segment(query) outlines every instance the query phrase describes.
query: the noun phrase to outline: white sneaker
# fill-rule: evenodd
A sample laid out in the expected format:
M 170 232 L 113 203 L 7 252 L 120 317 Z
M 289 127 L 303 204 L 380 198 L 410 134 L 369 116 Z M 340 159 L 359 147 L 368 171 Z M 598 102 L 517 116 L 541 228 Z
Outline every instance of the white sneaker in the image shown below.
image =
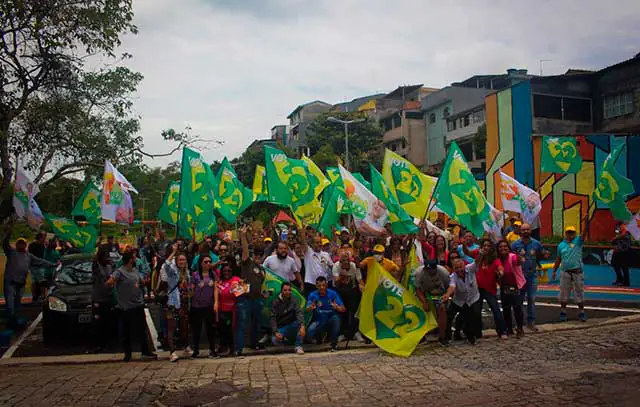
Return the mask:
M 346 337 L 344 335 L 340 335 L 338 338 L 338 342 L 342 342 L 346 341 Z
M 302 347 L 301 346 L 297 346 L 295 349 L 296 354 L 301 355 L 303 355 L 305 353 Z
M 354 336 L 354 339 L 359 342 L 363 342 L 364 340 L 361 334 L 359 333 L 361 332 L 356 332 Z
M 186 358 L 188 358 L 192 357 L 193 353 L 193 350 L 189 347 L 191 346 L 188 346 L 184 349 L 183 354 Z
M 179 357 L 176 352 L 172 352 L 170 355 L 169 361 L 171 362 L 175 362 L 179 360 Z

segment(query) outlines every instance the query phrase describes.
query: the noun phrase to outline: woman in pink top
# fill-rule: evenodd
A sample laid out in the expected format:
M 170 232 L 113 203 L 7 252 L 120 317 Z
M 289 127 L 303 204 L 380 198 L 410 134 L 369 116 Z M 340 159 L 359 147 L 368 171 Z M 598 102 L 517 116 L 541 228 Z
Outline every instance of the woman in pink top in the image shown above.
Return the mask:
M 236 291 L 241 281 L 238 276 L 233 276 L 233 259 L 225 258 L 222 264 L 221 277 L 216 286 L 218 302 L 214 304 L 214 310 L 217 314 L 218 323 L 220 334 L 220 340 L 221 348 L 225 348 L 223 353 L 232 352 L 233 346 L 233 326 L 236 298 Z
M 504 321 L 506 326 L 506 331 L 508 335 L 513 335 L 512 311 L 515 317 L 517 329 L 516 330 L 518 339 L 524 336 L 523 325 L 523 313 L 522 309 L 524 294 L 522 289 L 527 283 L 521 268 L 519 256 L 511 252 L 509 244 L 506 240 L 500 240 L 497 244 L 498 258 L 503 268 L 503 275 L 500 281 L 500 290 Z

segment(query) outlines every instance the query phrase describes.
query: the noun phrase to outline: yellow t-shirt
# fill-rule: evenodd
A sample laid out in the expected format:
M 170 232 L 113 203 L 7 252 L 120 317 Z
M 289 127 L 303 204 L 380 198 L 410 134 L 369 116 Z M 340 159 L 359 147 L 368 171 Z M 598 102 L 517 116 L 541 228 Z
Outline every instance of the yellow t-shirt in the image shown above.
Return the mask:
M 381 265 L 387 272 L 392 273 L 396 273 L 400 271 L 400 269 L 396 263 L 386 257 L 382 259 Z M 366 258 L 361 261 L 361 265 L 363 264 L 367 266 L 367 268 L 370 264 L 370 262 L 374 262 L 376 261 L 375 257 L 371 256 Z
M 510 245 L 512 244 L 519 239 L 520 239 L 520 235 L 512 231 L 507 234 L 506 239 L 509 243 Z

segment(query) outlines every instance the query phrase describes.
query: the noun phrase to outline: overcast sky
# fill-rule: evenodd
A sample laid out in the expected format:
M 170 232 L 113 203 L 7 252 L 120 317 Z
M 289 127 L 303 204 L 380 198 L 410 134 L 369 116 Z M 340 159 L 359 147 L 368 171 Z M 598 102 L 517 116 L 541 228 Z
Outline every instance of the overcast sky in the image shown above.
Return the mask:
M 208 161 L 239 156 L 254 139 L 269 138 L 272 125 L 287 123 L 286 117 L 297 105 L 317 99 L 334 103 L 373 93 L 387 92 L 402 84 L 422 84 L 432 87 L 442 87 L 476 74 L 502 73 L 509 67 L 526 68 L 538 74 L 540 59 L 552 60 L 544 63 L 544 74 L 559 74 L 570 68 L 598 69 L 632 57 L 640 51 L 640 0 L 525 1 L 479 0 L 460 1 L 396 0 L 134 0 L 135 23 L 139 28 L 139 35 L 125 38 L 122 48 L 135 56 L 127 65 L 145 75 L 136 97 L 136 112 L 142 116 L 142 132 L 147 150 L 157 152 L 169 150 L 161 144 L 160 130 L 172 127 L 179 130 L 188 124 L 203 138 L 224 140 L 223 146 L 203 152 Z M 181 158 L 176 154 L 170 158 L 154 160 L 148 164 L 159 166 Z

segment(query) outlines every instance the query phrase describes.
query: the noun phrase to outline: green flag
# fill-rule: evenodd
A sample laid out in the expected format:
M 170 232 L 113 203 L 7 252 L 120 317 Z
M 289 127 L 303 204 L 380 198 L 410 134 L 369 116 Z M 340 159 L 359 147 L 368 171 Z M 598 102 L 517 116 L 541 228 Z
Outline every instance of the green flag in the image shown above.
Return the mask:
M 91 180 L 76 203 L 71 213 L 72 216 L 83 216 L 89 224 L 100 224 L 101 220 L 101 191 Z
M 337 189 L 342 199 L 338 202 L 344 202 L 338 206 L 338 211 L 340 214 L 344 214 L 348 215 L 351 214 L 351 204 L 347 197 L 345 187 L 339 169 L 336 167 L 328 167 L 326 170 L 329 179 L 331 183 L 329 187 L 324 190 L 322 201 L 323 207 L 327 207 L 328 202 L 333 192 L 333 189 Z
M 377 198 L 385 204 L 389 212 L 389 221 L 395 234 L 404 235 L 406 234 L 417 233 L 418 229 L 413 220 L 400 205 L 390 189 L 386 184 L 382 176 L 372 164 L 370 164 L 371 178 L 371 190 Z
M 180 183 L 176 181 L 172 181 L 169 185 L 164 195 L 162 204 L 158 214 L 158 219 L 169 224 L 176 225 L 178 216 L 179 202 L 180 187 Z
M 564 173 L 577 173 L 582 168 L 582 158 L 579 153 L 575 137 L 566 137 L 542 136 L 541 163 L 541 172 Z
M 216 189 L 215 193 L 216 199 L 216 208 L 218 212 L 227 222 L 232 224 L 236 222 L 237 216 L 249 207 L 254 200 L 254 194 L 252 190 L 244 186 L 237 176 L 233 168 L 225 156 L 216 178 Z
M 205 164 L 199 153 L 185 147 L 183 151 L 179 199 L 178 234 L 183 237 L 192 238 L 192 226 L 195 226 L 196 239 L 202 240 L 204 236 L 215 233 L 217 226 L 214 214 L 214 192 L 215 178 L 209 165 Z
M 298 206 L 311 202 L 316 196 L 317 187 L 322 181 L 315 175 L 309 171 L 307 163 L 304 160 L 292 159 L 286 156 L 282 151 L 269 146 L 265 146 L 265 164 L 269 197 L 269 202 L 285 206 L 289 206 L 295 211 Z
M 616 219 L 624 221 L 629 221 L 632 216 L 625 203 L 626 196 L 634 192 L 632 181 L 618 173 L 615 167 L 615 163 L 625 145 L 623 144 L 614 149 L 605 160 L 598 181 L 596 188 L 593 194 L 593 198 L 607 205 Z
M 344 207 L 348 202 L 344 193 L 334 186 L 331 186 L 325 190 L 325 196 L 327 196 L 326 203 L 323 200 L 323 207 L 324 209 L 317 228 L 319 232 L 328 237 L 332 238 L 332 227 L 338 227 L 341 214 L 343 213 Z
M 487 201 L 469 168 L 463 154 L 455 142 L 450 145 L 447 158 L 435 190 L 433 199 L 440 209 L 450 217 L 456 220 L 477 236 L 481 236 L 484 232 L 483 222 L 490 218 L 490 207 Z
M 370 191 L 372 190 L 372 186 L 371 183 L 368 182 L 361 173 L 352 173 L 353 176 Z
M 339 169 L 336 167 L 327 167 L 326 170 L 328 178 L 331 183 L 335 183 L 337 180 L 341 179 Z
M 84 252 L 94 252 L 96 248 L 97 232 L 96 228 L 92 226 L 87 226 L 80 228 L 76 223 L 69 219 L 50 214 L 44 213 L 44 217 L 55 235 L 62 239 L 71 243 L 76 248 Z
M 266 173 L 265 167 L 260 165 L 256 165 L 253 183 L 252 189 L 256 197 L 256 201 L 268 201 L 268 193 Z

